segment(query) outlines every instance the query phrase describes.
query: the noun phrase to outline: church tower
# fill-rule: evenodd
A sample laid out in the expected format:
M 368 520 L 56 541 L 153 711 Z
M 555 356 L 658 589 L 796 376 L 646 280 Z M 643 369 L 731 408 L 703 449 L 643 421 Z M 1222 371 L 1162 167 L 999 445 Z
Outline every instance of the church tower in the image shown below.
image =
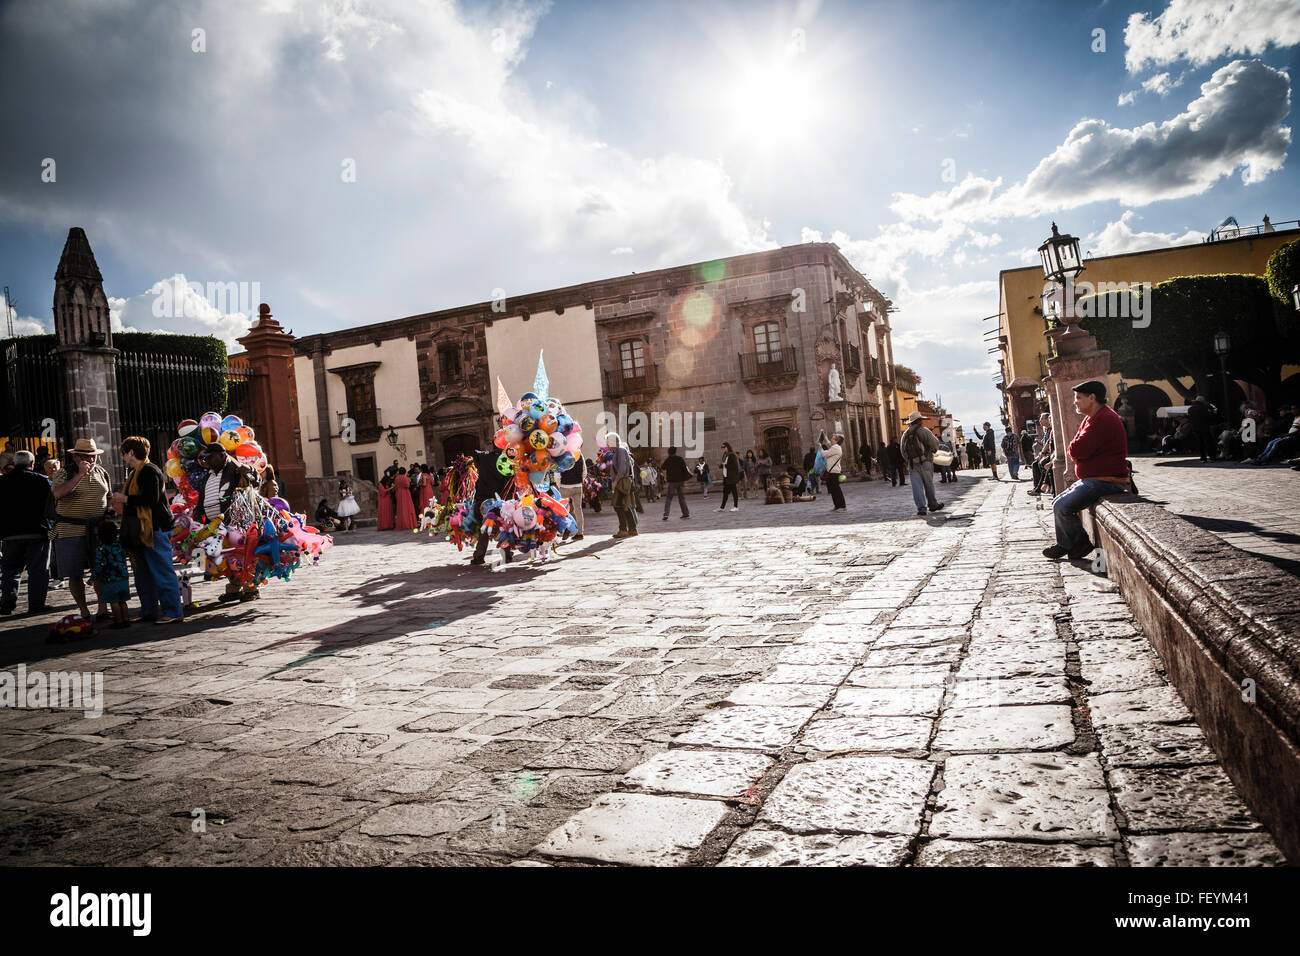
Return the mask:
M 63 356 L 70 422 L 56 422 L 60 444 L 67 447 L 80 438 L 93 438 L 110 455 L 115 455 L 117 444 L 121 440 L 116 377 L 117 350 L 113 348 L 108 302 L 102 286 L 102 277 L 84 230 L 74 226 L 69 232 L 56 273 L 53 309 L 58 352 Z

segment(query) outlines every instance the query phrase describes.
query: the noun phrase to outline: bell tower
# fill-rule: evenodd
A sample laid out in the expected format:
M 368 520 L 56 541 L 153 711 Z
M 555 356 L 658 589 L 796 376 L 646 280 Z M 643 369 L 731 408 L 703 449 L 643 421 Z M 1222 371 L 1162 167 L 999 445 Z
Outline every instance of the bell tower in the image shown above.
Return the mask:
M 116 376 L 117 351 L 113 346 L 108 302 L 102 286 L 102 277 L 84 230 L 74 226 L 69 232 L 56 273 L 53 311 L 58 353 L 63 356 L 70 422 L 57 422 L 60 443 L 67 446 L 79 438 L 93 438 L 112 455 L 121 438 Z

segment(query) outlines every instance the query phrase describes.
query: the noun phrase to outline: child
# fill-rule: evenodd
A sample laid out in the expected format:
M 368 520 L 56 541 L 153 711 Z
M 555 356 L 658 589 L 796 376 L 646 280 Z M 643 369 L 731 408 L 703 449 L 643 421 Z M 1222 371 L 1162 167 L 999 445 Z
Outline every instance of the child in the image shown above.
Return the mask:
M 337 517 L 339 518 L 345 532 L 353 531 L 353 518 L 361 511 L 352 491 L 346 483 L 341 482 L 339 488 L 340 500 L 337 510 Z
M 94 552 L 91 580 L 98 583 L 102 602 L 110 606 L 113 621 L 112 628 L 119 629 L 128 627 L 127 603 L 130 593 L 127 569 L 127 557 L 118 539 L 119 535 L 117 524 L 110 520 L 105 520 L 99 526 L 99 544 Z

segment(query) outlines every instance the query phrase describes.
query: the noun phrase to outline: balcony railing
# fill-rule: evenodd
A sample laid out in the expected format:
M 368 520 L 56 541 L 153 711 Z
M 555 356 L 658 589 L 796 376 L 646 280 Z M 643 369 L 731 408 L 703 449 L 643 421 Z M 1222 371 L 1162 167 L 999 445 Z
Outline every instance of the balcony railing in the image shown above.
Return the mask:
M 846 372 L 855 373 L 862 371 L 862 364 L 860 347 L 850 343 L 846 345 L 845 362 Z
M 746 381 L 773 379 L 798 374 L 799 364 L 799 350 L 794 348 L 783 348 L 760 353 L 739 353 L 742 377 Z
M 633 370 L 617 369 L 605 372 L 605 390 L 607 395 L 614 398 L 635 394 L 658 391 L 659 385 L 659 365 L 645 365 L 641 368 Z

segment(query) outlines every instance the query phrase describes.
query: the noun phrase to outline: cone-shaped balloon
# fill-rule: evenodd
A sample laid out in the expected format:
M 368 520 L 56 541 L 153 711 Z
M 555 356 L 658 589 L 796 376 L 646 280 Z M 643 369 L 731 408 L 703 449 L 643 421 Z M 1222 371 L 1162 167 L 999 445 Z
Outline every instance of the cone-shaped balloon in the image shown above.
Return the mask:
M 549 394 L 549 382 L 544 364 L 543 351 L 539 349 L 539 356 L 537 370 L 533 387 L 533 391 L 537 397 L 544 401 Z

